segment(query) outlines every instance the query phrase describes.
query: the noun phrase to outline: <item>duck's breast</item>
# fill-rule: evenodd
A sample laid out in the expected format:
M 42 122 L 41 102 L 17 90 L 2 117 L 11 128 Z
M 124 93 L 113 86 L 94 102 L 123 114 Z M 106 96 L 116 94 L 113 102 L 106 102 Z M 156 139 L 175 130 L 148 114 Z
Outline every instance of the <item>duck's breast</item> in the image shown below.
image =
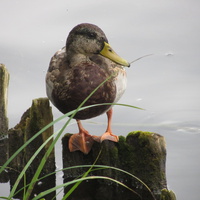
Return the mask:
M 115 103 L 118 102 L 119 99 L 121 98 L 125 91 L 127 86 L 127 78 L 126 71 L 123 69 L 121 69 L 118 74 L 119 75 L 115 78 L 116 90 L 116 96 L 114 101 Z

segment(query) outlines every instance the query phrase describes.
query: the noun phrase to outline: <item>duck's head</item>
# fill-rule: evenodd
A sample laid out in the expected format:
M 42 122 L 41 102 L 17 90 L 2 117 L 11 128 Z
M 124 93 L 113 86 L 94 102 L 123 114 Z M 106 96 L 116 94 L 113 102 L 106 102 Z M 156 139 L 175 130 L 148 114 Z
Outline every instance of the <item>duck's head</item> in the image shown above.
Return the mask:
M 104 33 L 100 28 L 95 25 L 86 23 L 84 23 L 78 25 L 71 30 L 67 39 L 66 45 L 66 49 L 68 53 L 70 52 L 82 54 L 86 55 L 99 54 L 113 61 L 114 62 L 123 66 L 127 66 L 129 67 L 130 65 L 126 60 L 117 55 L 108 43 L 108 41 Z

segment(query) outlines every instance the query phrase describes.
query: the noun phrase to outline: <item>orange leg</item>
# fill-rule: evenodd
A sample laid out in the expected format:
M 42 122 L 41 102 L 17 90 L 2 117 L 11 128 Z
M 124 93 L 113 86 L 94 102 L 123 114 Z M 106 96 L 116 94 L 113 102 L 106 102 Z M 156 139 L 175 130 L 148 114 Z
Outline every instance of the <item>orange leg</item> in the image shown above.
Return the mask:
M 113 111 L 111 107 L 110 111 L 109 109 L 106 114 L 107 114 L 108 122 L 106 132 L 100 137 L 96 137 L 98 136 L 93 137 L 94 139 L 95 140 L 99 142 L 102 142 L 104 140 L 108 140 L 116 142 L 120 141 L 119 140 L 118 136 L 117 136 L 113 134 L 112 133 L 111 127 L 112 119 L 112 115 Z
M 92 137 L 88 132 L 88 131 L 84 129 L 80 121 L 81 120 L 76 120 L 77 122 L 78 127 L 79 131 L 79 133 L 75 134 L 74 134 L 70 137 L 69 144 L 69 148 L 70 152 L 76 151 L 79 150 L 86 154 L 88 154 L 91 149 L 94 142 L 93 138 Z

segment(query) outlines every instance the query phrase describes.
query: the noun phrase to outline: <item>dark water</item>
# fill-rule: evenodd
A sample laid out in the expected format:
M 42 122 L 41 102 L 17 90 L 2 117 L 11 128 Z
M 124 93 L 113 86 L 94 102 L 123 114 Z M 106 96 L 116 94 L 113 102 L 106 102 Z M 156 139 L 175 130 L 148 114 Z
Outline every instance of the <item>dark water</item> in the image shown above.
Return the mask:
M 153 53 L 153 55 L 136 62 L 127 70 L 128 78 L 128 86 L 126 92 L 120 102 L 144 108 L 144 111 L 123 107 L 115 106 L 113 122 L 113 133 L 121 135 L 125 135 L 132 130 L 142 130 L 153 131 L 165 136 L 167 144 L 167 176 L 169 188 L 175 191 L 178 200 L 199 200 L 198 189 L 200 185 L 198 180 L 200 176 L 199 164 L 200 120 L 199 116 L 200 112 L 200 92 L 199 88 L 200 82 L 199 76 L 200 70 L 199 66 L 200 60 L 200 44 L 199 35 L 200 29 L 198 20 L 200 16 L 199 8 L 200 2 L 195 0 L 189 1 L 160 1 L 156 0 L 150 1 L 141 0 L 129 1 L 94 1 L 90 0 L 82 1 L 38 1 L 29 2 L 24 0 L 20 1 L 3 1 L 1 3 L 0 22 L 1 26 L 0 39 L 0 62 L 6 65 L 11 75 L 9 93 L 8 115 L 10 120 L 10 127 L 14 126 L 19 120 L 22 114 L 31 104 L 32 99 L 45 96 L 44 78 L 51 57 L 55 51 L 64 46 L 67 34 L 77 23 L 88 22 L 93 23 L 101 27 L 105 32 L 112 46 L 118 54 L 130 61 L 144 55 Z M 91 133 L 100 134 L 105 131 L 106 116 L 102 116 L 83 123 Z M 62 168 L 60 148 L 58 143 L 57 153 L 57 167 Z M 4 195 L 8 194 L 9 190 L 8 184 L 1 184 L 0 191 Z M 66 132 L 77 132 L 77 125 L 71 125 Z M 55 118 L 61 114 L 54 109 Z M 63 123 L 59 123 L 55 129 L 59 129 Z

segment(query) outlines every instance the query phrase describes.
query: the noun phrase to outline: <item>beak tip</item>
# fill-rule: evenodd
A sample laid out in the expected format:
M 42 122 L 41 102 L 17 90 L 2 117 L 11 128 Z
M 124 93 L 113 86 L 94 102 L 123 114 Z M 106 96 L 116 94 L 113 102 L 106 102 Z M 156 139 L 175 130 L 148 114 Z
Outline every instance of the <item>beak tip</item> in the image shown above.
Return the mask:
M 131 64 L 128 62 L 127 61 L 125 65 L 124 63 L 124 66 L 129 68 Z

